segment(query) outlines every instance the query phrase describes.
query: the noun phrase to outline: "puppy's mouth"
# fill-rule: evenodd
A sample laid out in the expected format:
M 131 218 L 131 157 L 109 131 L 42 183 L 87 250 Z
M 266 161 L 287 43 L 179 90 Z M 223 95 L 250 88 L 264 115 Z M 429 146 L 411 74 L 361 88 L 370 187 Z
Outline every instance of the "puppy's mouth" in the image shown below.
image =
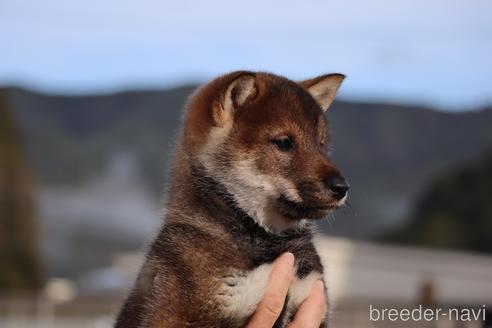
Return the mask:
M 308 202 L 304 201 L 300 202 L 295 202 L 288 199 L 284 196 L 280 196 L 277 200 L 277 206 L 280 212 L 288 218 L 293 220 L 308 219 L 317 220 L 322 219 L 328 215 L 332 211 L 340 207 L 341 205 L 339 201 L 313 202 Z

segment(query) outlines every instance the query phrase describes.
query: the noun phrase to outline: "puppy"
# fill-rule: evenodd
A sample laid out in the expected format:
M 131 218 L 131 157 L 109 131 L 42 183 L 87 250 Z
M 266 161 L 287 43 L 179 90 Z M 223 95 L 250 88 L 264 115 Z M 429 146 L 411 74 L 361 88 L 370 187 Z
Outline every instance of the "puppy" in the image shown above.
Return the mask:
M 273 261 L 281 254 L 288 251 L 296 256 L 296 276 L 289 290 L 282 313 L 274 327 L 286 327 L 316 280 L 323 279 L 323 268 L 312 241 L 312 226 L 314 221 L 321 219 L 344 203 L 349 185 L 327 155 L 327 123 L 324 113 L 331 103 L 344 77 L 340 74 L 329 74 L 298 83 L 273 74 L 239 71 L 219 77 L 197 90 L 189 99 L 184 118 L 184 126 L 174 155 L 164 224 L 149 250 L 133 289 L 117 318 L 116 327 L 244 327 L 262 298 Z

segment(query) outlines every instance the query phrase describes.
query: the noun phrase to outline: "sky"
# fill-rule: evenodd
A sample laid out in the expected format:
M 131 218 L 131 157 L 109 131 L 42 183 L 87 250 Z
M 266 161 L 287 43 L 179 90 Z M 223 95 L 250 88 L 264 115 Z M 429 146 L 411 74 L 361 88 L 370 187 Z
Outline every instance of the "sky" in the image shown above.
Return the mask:
M 329 1 L 253 0 L 238 2 L 227 1 L 101 0 L 68 1 L 63 0 L 0 0 L 0 85 L 17 85 L 51 93 L 83 94 L 112 92 L 124 89 L 166 88 L 181 84 L 201 82 L 231 70 L 244 69 L 269 71 L 297 80 L 331 72 L 340 72 L 348 76 L 340 92 L 342 98 L 361 101 L 378 101 L 423 104 L 451 111 L 473 109 L 492 103 L 492 18 L 492 2 L 485 0 L 357 0 Z

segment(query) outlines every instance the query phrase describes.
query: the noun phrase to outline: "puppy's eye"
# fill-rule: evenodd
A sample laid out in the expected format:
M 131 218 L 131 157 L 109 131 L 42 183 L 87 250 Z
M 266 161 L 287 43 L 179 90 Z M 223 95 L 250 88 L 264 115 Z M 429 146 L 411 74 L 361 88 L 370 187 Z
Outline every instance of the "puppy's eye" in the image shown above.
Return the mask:
M 291 138 L 289 137 L 282 137 L 280 138 L 272 139 L 272 143 L 280 150 L 285 152 L 290 150 L 293 149 L 294 145 Z

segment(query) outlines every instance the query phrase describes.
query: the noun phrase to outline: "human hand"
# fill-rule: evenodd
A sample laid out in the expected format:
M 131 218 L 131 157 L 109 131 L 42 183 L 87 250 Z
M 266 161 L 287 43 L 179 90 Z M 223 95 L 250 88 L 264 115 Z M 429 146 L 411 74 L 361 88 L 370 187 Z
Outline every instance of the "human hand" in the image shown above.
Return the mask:
M 281 313 L 288 290 L 294 278 L 294 255 L 290 253 L 283 253 L 274 263 L 269 277 L 264 296 L 258 307 L 246 328 L 271 328 Z M 323 282 L 319 280 L 313 286 L 308 296 L 300 306 L 295 316 L 293 322 L 287 327 L 292 328 L 318 328 L 322 321 L 325 311 L 326 305 L 326 301 L 324 293 L 324 286 Z

